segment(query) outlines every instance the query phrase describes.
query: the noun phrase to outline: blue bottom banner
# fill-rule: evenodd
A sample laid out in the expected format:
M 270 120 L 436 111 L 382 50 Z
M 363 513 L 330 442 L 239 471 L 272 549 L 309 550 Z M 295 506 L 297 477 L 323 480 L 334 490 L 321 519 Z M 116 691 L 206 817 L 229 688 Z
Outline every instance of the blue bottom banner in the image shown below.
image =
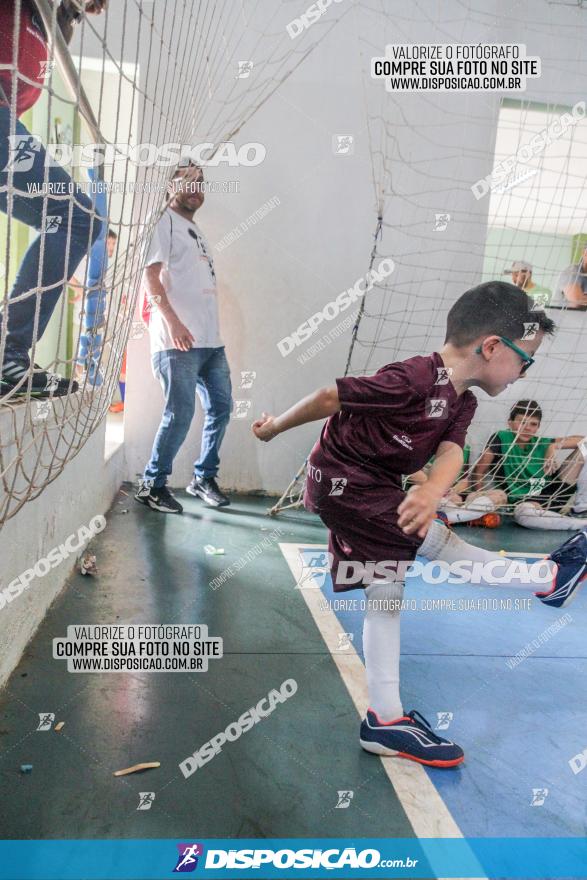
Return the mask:
M 315 878 L 444 878 L 532 878 L 536 880 L 559 878 L 587 878 L 587 838 L 567 838 L 335 839 L 185 839 L 179 840 L 156 839 L 96 840 L 0 840 L 0 880 L 149 880 L 187 874 L 207 878 Z

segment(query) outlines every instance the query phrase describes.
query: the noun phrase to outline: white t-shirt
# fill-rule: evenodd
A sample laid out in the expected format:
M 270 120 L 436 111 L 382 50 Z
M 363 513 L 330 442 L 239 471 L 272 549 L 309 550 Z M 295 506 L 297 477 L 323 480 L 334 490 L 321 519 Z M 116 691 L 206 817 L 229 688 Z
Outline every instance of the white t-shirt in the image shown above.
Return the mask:
M 221 347 L 223 343 L 220 339 L 216 279 L 209 247 L 197 225 L 168 208 L 155 226 L 147 252 L 145 266 L 162 262 L 161 280 L 170 303 L 178 317 L 189 330 L 194 338 L 193 348 Z M 174 348 L 167 326 L 158 309 L 154 307 L 150 312 L 149 330 L 152 353 Z

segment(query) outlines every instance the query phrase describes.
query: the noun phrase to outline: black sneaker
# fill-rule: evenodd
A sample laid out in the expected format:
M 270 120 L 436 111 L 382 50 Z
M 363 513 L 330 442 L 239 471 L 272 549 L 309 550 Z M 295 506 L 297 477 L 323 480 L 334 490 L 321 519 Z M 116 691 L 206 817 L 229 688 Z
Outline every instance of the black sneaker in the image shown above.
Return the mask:
M 230 500 L 219 488 L 214 478 L 200 478 L 194 477 L 186 489 L 188 493 L 194 496 L 199 497 L 209 505 L 216 508 L 230 505 Z
M 158 487 L 151 486 L 148 481 L 140 481 L 137 492 L 134 497 L 139 502 L 149 507 L 154 510 L 165 513 L 183 513 L 183 506 L 178 502 L 166 486 Z
M 31 388 L 31 396 L 38 398 L 44 398 L 55 397 L 77 392 L 79 388 L 77 381 L 68 379 L 56 373 L 42 369 L 39 365 L 33 364 L 33 370 Z M 28 362 L 19 360 L 9 359 L 4 362 L 1 369 L 0 390 L 0 396 L 6 395 L 25 378 L 15 395 L 26 395 L 28 391 L 28 377 L 31 368 Z

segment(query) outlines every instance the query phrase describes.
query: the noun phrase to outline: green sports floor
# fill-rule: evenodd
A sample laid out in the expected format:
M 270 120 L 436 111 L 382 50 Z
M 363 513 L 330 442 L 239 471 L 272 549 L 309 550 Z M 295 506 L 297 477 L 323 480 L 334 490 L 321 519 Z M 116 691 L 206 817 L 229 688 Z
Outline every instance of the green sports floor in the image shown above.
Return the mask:
M 522 835 L 581 835 L 586 781 L 564 771 L 569 758 L 584 746 L 585 704 L 567 701 L 585 679 L 587 655 L 580 632 L 585 612 L 584 596 L 573 606 L 572 623 L 512 673 L 503 661 L 559 615 L 541 605 L 534 615 L 481 615 L 459 620 L 427 614 L 407 616 L 402 652 L 404 708 L 417 708 L 434 723 L 439 712 L 451 710 L 455 726 L 447 733 L 464 746 L 468 761 L 457 771 L 426 770 L 410 762 L 367 755 L 358 746 L 358 729 L 365 698 L 360 641 L 361 614 L 350 617 L 328 612 L 322 626 L 316 600 L 328 598 L 329 585 L 313 591 L 296 588 L 295 560 L 326 546 L 326 531 L 318 519 L 302 510 L 274 518 L 267 517 L 268 499 L 234 495 L 231 507 L 217 512 L 181 492 L 184 516 L 163 516 L 135 503 L 126 484 L 107 515 L 107 527 L 91 544 L 97 558 L 97 577 L 73 574 L 46 617 L 0 696 L 0 825 L 5 839 L 178 838 L 212 838 L 477 836 Z M 68 624 L 206 623 L 210 635 L 223 637 L 223 658 L 211 661 L 206 673 L 68 673 L 64 661 L 52 658 L 52 638 L 65 637 Z M 186 780 L 178 764 L 288 678 L 297 681 L 297 693 Z M 462 529 L 464 538 L 497 548 L 546 553 L 568 536 L 560 533 L 539 534 L 509 524 L 496 531 Z M 571 742 L 552 743 L 547 713 L 556 711 L 573 720 Z M 117 778 L 112 772 L 141 762 L 160 761 L 158 769 Z M 41 712 L 66 723 L 61 732 L 37 730 Z M 539 762 L 526 759 L 529 735 L 551 755 Z M 533 788 L 548 788 L 551 794 L 542 811 L 530 806 Z M 331 638 L 339 632 L 352 632 L 352 645 L 337 651 Z M 151 809 L 138 810 L 139 792 L 154 792 Z M 240 559 L 238 569 L 213 590 L 214 579 Z M 515 716 L 506 729 L 496 727 L 495 718 Z M 339 793 L 351 791 L 351 803 L 341 807 Z M 205 545 L 224 549 L 224 555 L 208 555 Z M 496 810 L 496 783 L 501 784 L 500 807 Z M 550 807 L 560 819 L 552 831 Z M 33 764 L 31 773 L 20 773 L 21 764 Z M 560 798 L 569 818 L 562 820 Z

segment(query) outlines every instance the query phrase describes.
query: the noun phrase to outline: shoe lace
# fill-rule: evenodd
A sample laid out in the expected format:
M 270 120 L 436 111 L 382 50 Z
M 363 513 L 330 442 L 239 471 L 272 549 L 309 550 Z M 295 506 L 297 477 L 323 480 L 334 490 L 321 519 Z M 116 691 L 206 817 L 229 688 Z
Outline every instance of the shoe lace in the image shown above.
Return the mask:
M 411 711 L 407 714 L 412 720 L 425 728 L 428 734 L 436 743 L 440 743 L 445 742 L 442 737 L 438 736 L 432 729 L 427 719 L 416 710 Z

